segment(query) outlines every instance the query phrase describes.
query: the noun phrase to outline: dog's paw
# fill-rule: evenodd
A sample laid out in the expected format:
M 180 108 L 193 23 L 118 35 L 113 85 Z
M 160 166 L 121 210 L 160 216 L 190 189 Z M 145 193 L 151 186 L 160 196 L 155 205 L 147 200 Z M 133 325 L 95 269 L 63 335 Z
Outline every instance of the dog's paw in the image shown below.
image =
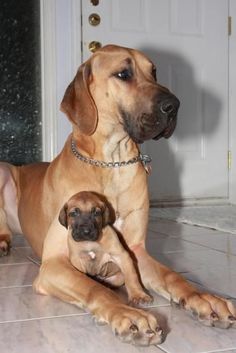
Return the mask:
M 148 304 L 153 302 L 153 298 L 149 295 L 142 291 L 140 291 L 131 295 L 129 295 L 129 304 L 134 305 L 144 304 Z
M 164 336 L 163 331 L 160 327 L 154 315 L 137 308 L 132 308 L 125 305 L 121 304 L 116 307 L 115 306 L 110 322 L 112 329 L 116 336 L 120 338 L 123 342 L 130 343 L 136 345 L 143 346 L 156 345 L 162 343 L 164 340 Z
M 236 309 L 230 300 L 227 300 L 218 296 L 206 293 L 198 293 L 196 292 L 191 294 L 188 298 L 181 299 L 179 303 L 181 307 L 182 307 L 192 312 L 193 316 L 197 318 L 200 322 L 207 326 L 212 326 L 226 329 L 231 327 L 236 328 Z
M 8 255 L 10 251 L 11 246 L 10 242 L 10 238 L 9 235 L 1 234 L 0 237 L 0 257 Z

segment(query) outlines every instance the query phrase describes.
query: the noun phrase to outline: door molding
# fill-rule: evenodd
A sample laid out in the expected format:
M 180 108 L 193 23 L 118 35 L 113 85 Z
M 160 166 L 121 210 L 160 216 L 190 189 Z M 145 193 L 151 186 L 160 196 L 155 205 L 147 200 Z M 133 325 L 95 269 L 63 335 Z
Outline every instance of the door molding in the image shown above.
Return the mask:
M 57 155 L 59 146 L 58 139 L 58 120 L 60 115 L 59 106 L 61 98 L 60 75 L 63 70 L 68 78 L 67 83 L 73 78 L 75 72 L 81 61 L 81 1 L 75 0 L 40 0 L 41 8 L 41 73 L 42 107 L 42 128 L 43 160 L 50 161 Z M 234 97 L 236 96 L 236 68 L 234 64 L 236 61 L 236 4 L 234 0 L 229 0 L 229 13 L 234 20 L 232 22 L 232 33 L 229 39 L 229 139 L 229 148 L 232 154 L 232 165 L 229 174 L 229 202 L 236 203 L 236 137 L 236 121 L 235 117 L 236 107 L 236 101 Z M 59 24 L 62 19 L 67 27 L 66 35 L 63 32 L 63 39 Z M 59 58 L 59 53 L 64 55 L 64 61 Z
M 231 152 L 232 160 L 231 167 L 229 175 L 229 202 L 236 204 L 236 99 L 235 101 L 236 93 L 236 69 L 235 65 L 236 59 L 236 22 L 235 24 L 236 18 L 236 3 L 234 0 L 230 0 L 229 5 L 229 14 L 232 18 L 232 24 L 231 35 L 229 39 L 229 149 Z
M 66 119 L 59 109 L 62 96 L 65 90 L 64 81 L 67 85 L 75 74 L 76 70 L 81 62 L 81 50 L 80 46 L 81 40 L 81 5 L 79 0 L 40 0 L 41 50 L 41 72 L 42 122 L 42 127 L 43 161 L 51 161 L 57 155 L 60 146 L 59 139 L 59 134 L 58 123 L 59 119 Z
M 55 47 L 56 39 L 56 0 L 41 0 L 40 3 L 41 46 L 41 94 L 42 104 L 41 108 L 42 114 L 42 144 L 43 160 L 48 161 L 52 160 L 55 154 L 57 137 L 56 135 L 57 127 L 57 121 L 56 119 L 57 113 L 55 89 L 56 75 L 56 45 Z

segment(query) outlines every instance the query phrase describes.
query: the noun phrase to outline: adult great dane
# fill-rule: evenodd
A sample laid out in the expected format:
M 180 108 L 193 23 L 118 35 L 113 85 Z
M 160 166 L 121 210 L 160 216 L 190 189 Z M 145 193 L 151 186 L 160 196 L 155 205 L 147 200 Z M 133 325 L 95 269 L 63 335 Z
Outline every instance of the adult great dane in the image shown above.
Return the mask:
M 236 312 L 231 302 L 210 294 L 200 292 L 178 274 L 154 260 L 145 250 L 145 241 L 148 219 L 148 210 L 149 206 L 145 162 L 139 152 L 138 144 L 150 139 L 167 138 L 171 135 L 175 127 L 179 101 L 169 90 L 156 83 L 155 68 L 151 61 L 141 53 L 135 50 L 109 45 L 99 50 L 86 62 L 80 67 L 74 79 L 66 90 L 61 106 L 72 124 L 73 130 L 60 154 L 50 163 L 41 163 L 19 167 L 3 163 L 0 170 L 0 245 L 3 252 L 7 253 L 12 233 L 24 233 L 34 251 L 43 259 L 39 274 L 34 283 L 37 292 L 47 295 L 52 295 L 77 306 L 87 308 L 98 321 L 108 323 L 116 334 L 124 341 L 142 345 L 159 344 L 163 339 L 163 333 L 155 317 L 147 311 L 124 304 L 115 292 L 74 268 L 68 258 L 67 231 L 58 221 L 59 212 L 63 204 L 75 193 L 85 190 L 104 194 L 112 205 L 116 213 L 116 227 L 134 256 L 142 283 L 145 288 L 153 290 L 190 311 L 194 312 L 204 324 L 225 328 L 235 326 Z

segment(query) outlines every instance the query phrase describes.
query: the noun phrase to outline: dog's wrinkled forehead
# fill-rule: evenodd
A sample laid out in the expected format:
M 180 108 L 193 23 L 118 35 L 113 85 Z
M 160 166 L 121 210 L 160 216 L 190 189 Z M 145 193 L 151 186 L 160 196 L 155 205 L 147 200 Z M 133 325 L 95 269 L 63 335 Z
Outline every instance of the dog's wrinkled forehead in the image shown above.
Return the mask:
M 93 73 L 100 72 L 100 74 L 102 69 L 104 74 L 108 73 L 112 74 L 126 68 L 131 68 L 135 71 L 141 69 L 143 73 L 147 72 L 149 74 L 154 66 L 151 60 L 148 58 L 140 51 L 127 48 L 120 47 L 112 45 L 108 45 L 100 49 L 95 52 L 91 59 Z
M 103 203 L 96 195 L 88 193 L 84 194 L 83 193 L 79 193 L 79 194 L 73 196 L 68 202 L 68 210 L 70 210 L 74 208 L 78 208 L 82 211 L 85 212 L 89 212 L 94 208 L 101 208 L 103 207 Z

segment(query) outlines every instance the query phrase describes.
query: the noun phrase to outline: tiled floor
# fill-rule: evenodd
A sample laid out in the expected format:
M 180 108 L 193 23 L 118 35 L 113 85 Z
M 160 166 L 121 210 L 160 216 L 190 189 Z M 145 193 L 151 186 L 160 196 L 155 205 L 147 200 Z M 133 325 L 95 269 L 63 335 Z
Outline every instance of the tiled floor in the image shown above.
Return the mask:
M 32 254 L 30 249 L 20 236 L 14 238 L 14 247 L 9 257 L 0 258 L 0 353 L 7 353 L 76 353 L 136 353 L 140 352 L 161 353 L 192 353 L 215 352 L 236 353 L 236 330 L 223 330 L 205 327 L 193 319 L 185 312 L 173 307 L 164 299 L 156 296 L 153 304 L 149 309 L 159 317 L 159 321 L 168 334 L 164 343 L 158 347 L 139 348 L 121 342 L 113 336 L 109 327 L 95 325 L 90 315 L 77 308 L 53 298 L 37 295 L 32 290 L 32 282 L 38 270 L 38 266 L 32 261 Z M 190 280 L 217 293 L 223 294 L 227 297 L 236 298 L 236 236 L 208 229 L 186 225 L 164 220 L 151 219 L 149 228 L 148 245 L 150 252 L 164 263 L 181 272 Z

